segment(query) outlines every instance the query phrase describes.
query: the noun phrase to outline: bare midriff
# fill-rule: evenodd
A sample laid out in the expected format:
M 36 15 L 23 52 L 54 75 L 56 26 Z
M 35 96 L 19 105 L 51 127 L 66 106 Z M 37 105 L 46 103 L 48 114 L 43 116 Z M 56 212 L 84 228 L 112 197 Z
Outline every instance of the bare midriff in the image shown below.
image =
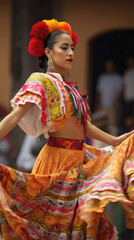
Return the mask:
M 56 137 L 59 138 L 65 138 L 70 139 L 83 140 L 84 138 L 84 129 L 83 124 L 80 124 L 80 126 L 77 122 L 77 118 L 74 116 L 73 116 L 69 118 L 62 129 L 58 131 L 52 133 L 51 131 L 50 136 Z

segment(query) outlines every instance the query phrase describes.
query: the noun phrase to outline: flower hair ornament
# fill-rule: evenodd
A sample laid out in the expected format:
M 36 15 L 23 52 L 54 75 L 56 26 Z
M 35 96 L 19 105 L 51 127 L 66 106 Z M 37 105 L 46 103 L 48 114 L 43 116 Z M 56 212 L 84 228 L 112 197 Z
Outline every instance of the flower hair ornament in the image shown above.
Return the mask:
M 76 33 L 72 32 L 71 31 L 71 27 L 68 23 L 64 22 L 58 22 L 57 20 L 53 19 L 51 20 L 43 20 L 41 23 L 41 21 L 33 25 L 32 30 L 31 28 L 30 36 L 32 36 L 32 38 L 29 43 L 28 50 L 33 56 L 40 57 L 44 55 L 44 41 L 48 36 L 51 32 L 58 30 L 60 31 L 64 31 L 68 33 L 72 39 L 75 48 L 76 46 L 78 41 L 78 37 Z

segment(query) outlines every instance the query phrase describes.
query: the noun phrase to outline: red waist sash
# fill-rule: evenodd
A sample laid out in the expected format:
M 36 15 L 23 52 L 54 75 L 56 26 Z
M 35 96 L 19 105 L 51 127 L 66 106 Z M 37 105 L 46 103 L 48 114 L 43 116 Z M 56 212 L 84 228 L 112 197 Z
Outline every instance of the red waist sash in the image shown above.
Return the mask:
M 82 150 L 83 146 L 83 142 L 85 141 L 81 140 L 68 139 L 62 138 L 58 138 L 50 136 L 50 138 L 48 140 L 48 145 L 54 147 L 63 148 L 75 150 Z

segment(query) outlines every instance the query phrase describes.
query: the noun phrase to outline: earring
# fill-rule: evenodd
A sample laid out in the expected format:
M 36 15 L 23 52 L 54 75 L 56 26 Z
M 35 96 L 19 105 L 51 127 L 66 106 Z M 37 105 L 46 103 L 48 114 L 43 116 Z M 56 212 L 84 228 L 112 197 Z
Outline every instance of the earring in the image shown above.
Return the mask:
M 68 80 L 70 79 L 70 70 L 69 69 L 67 70 Z
M 54 68 L 53 66 L 53 62 L 51 57 L 49 57 L 47 64 L 47 72 L 53 72 Z
M 68 70 L 70 69 L 66 70 L 65 77 L 65 78 L 68 82 L 70 78 L 70 70 Z

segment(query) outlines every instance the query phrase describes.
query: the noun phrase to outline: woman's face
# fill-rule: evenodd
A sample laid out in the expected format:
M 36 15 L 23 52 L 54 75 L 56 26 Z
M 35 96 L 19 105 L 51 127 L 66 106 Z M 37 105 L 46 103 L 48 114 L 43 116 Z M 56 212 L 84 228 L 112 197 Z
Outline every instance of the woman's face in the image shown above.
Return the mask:
M 70 36 L 70 35 L 64 33 L 57 37 L 57 41 L 54 45 L 53 48 L 54 49 L 50 51 L 50 54 L 52 58 L 54 66 L 54 71 L 60 73 L 62 75 L 64 75 L 65 71 L 72 68 L 72 65 L 74 57 L 74 45 Z

